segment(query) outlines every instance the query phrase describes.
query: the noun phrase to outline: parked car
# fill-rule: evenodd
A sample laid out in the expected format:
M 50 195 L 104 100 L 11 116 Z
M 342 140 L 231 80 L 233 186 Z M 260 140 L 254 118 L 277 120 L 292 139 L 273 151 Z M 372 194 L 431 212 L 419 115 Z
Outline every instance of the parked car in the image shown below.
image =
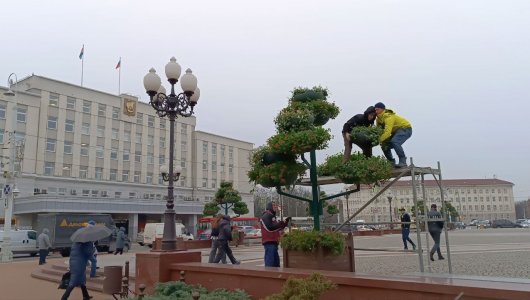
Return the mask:
M 480 221 L 476 219 L 472 219 L 469 224 L 469 226 L 477 226 L 477 222 Z
M 164 223 L 147 223 L 144 229 L 144 244 L 151 247 L 156 238 L 162 238 L 164 230 Z M 180 237 L 186 240 L 194 240 L 193 235 L 187 231 L 185 226 L 181 223 L 175 223 L 175 229 L 176 237 Z
M 454 225 L 456 229 L 464 229 L 466 228 L 466 224 L 463 222 L 454 222 Z
M 10 243 L 13 254 L 28 254 L 31 256 L 36 256 L 39 252 L 36 241 L 37 237 L 37 232 L 33 230 L 11 230 L 9 235 L 10 239 Z M 0 249 L 1 249 L 4 237 L 4 231 L 0 231 Z
M 523 227 L 519 224 L 518 224 L 506 219 L 499 219 L 497 220 L 493 220 L 491 227 L 496 228 L 521 228 Z
M 245 233 L 245 238 L 262 238 L 261 229 L 254 229 L 250 231 Z

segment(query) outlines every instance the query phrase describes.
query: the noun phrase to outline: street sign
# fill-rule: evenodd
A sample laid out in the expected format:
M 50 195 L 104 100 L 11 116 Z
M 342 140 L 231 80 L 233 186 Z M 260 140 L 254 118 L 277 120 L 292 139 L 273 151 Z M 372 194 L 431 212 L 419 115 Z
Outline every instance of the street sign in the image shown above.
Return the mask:
M 3 189 L 3 191 L 6 196 L 9 195 L 10 191 L 11 193 L 11 189 L 10 185 L 5 185 Z

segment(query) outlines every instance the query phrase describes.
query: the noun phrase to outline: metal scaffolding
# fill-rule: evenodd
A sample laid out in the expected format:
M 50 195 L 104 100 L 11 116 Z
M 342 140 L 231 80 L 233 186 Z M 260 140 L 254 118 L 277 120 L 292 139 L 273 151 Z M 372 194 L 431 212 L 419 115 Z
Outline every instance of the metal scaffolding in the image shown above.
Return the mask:
M 405 168 L 400 168 L 392 170 L 392 180 L 384 186 L 379 192 L 363 205 L 352 215 L 335 229 L 336 232 L 346 225 L 386 191 L 396 183 L 401 178 L 410 176 L 413 199 L 416 215 L 415 219 L 417 240 L 417 249 L 420 271 L 425 272 L 423 249 L 421 239 L 421 224 L 423 223 L 425 227 L 426 246 L 425 249 L 429 254 L 429 243 L 428 222 L 447 221 L 446 211 L 445 194 L 442 182 L 442 175 L 439 161 L 436 168 L 415 166 L 411 157 L 409 166 Z M 425 187 L 425 175 L 429 174 L 433 176 L 440 190 L 442 206 L 441 211 L 442 219 L 427 218 L 428 207 L 427 206 L 427 199 Z M 448 235 L 447 222 L 444 227 L 444 233 L 446 246 L 448 267 L 449 273 L 452 273 L 452 269 L 449 238 Z M 337 184 L 342 182 L 338 179 L 334 177 L 322 177 L 318 179 L 318 185 Z M 422 192 L 424 214 L 420 214 L 418 195 L 419 188 Z M 299 185 L 311 185 L 310 179 L 303 179 Z M 378 251 L 386 251 L 383 249 L 364 249 L 357 249 L 357 250 Z M 429 272 L 431 272 L 431 267 L 430 260 L 427 258 L 427 267 Z M 357 184 L 357 188 L 348 192 L 359 192 L 361 187 Z M 380 222 L 377 224 L 390 224 L 387 222 Z M 403 224 L 400 222 L 392 222 L 392 224 Z M 346 195 L 350 193 L 342 193 L 338 195 Z

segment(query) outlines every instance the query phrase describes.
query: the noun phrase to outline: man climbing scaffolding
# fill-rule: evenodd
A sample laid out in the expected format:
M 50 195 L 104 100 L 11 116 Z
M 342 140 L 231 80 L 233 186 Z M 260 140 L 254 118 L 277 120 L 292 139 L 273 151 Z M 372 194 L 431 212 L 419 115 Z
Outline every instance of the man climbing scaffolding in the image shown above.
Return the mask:
M 386 108 L 384 104 L 379 102 L 374 105 L 377 116 L 377 126 L 383 127 L 383 133 L 380 137 L 379 140 L 382 149 L 385 156 L 396 168 L 407 167 L 407 158 L 401 145 L 412 136 L 412 127 L 410 122 L 404 118 L 398 115 L 391 110 Z M 395 164 L 395 160 L 390 149 L 394 149 L 397 155 L 399 160 L 398 164 Z
M 372 144 L 367 141 L 362 143 L 358 142 L 352 141 L 351 134 L 353 127 L 362 126 L 372 126 L 374 123 L 376 113 L 373 106 L 369 106 L 363 114 L 358 114 L 353 117 L 346 122 L 343 126 L 342 134 L 344 139 L 344 144 L 345 148 L 343 158 L 343 162 L 347 162 L 350 158 L 352 149 L 352 143 L 354 143 L 362 149 L 363 153 L 366 157 L 372 157 Z

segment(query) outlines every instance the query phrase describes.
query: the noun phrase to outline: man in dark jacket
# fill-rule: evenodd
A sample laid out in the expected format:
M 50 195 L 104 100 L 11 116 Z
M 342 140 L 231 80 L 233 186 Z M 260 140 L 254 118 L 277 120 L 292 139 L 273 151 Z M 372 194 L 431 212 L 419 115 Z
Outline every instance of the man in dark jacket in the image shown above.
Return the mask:
M 363 114 L 358 114 L 353 117 L 346 122 L 343 126 L 342 134 L 344 139 L 344 143 L 345 149 L 344 153 L 343 162 L 346 162 L 350 159 L 352 148 L 351 132 L 354 127 L 360 126 L 364 126 L 368 127 L 373 125 L 376 115 L 374 106 L 369 106 Z M 372 145 L 368 143 L 369 144 L 361 144 L 355 143 L 362 149 L 363 153 L 366 157 L 372 157 Z
M 439 261 L 445 259 L 442 255 L 440 247 L 440 237 L 444 224 L 441 213 L 437 211 L 437 205 L 432 203 L 431 208 L 427 215 L 428 219 L 428 229 L 431 236 L 433 238 L 434 244 L 430 252 L 430 257 L 431 261 L 434 261 L 434 253 L 437 252 Z
M 408 224 L 401 224 L 402 230 L 402 238 L 405 250 L 408 250 L 408 246 L 407 242 L 409 242 L 412 246 L 414 251 L 415 249 L 416 251 L 416 246 L 413 241 L 409 238 L 410 230 L 410 223 Z M 400 210 L 401 214 L 401 222 L 411 222 L 411 220 L 410 215 L 406 212 L 405 208 L 401 208 Z
M 225 215 L 220 222 L 219 227 L 219 233 L 218 240 L 219 246 L 217 254 L 213 262 L 218 264 L 226 254 L 230 260 L 232 264 L 238 265 L 241 263 L 234 257 L 229 245 L 229 241 L 232 241 L 232 235 L 230 222 L 231 220 L 230 216 Z
M 74 242 L 71 248 L 70 259 L 69 261 L 71 277 L 70 278 L 69 284 L 60 300 L 67 300 L 70 294 L 75 287 L 79 286 L 82 290 L 83 300 L 88 300 L 92 298 L 88 293 L 86 286 L 86 268 L 89 258 L 93 256 L 94 252 L 94 242 L 83 242 L 85 243 Z
M 264 257 L 265 267 L 280 267 L 280 261 L 278 251 L 278 246 L 280 237 L 280 233 L 288 224 L 290 220 L 290 217 L 286 218 L 285 222 L 283 221 L 278 221 L 276 218 L 276 213 L 278 209 L 278 204 L 274 202 L 269 202 L 266 206 L 266 210 L 263 214 L 261 218 L 260 222 L 262 237 L 262 243 L 264 247 L 265 252 Z

